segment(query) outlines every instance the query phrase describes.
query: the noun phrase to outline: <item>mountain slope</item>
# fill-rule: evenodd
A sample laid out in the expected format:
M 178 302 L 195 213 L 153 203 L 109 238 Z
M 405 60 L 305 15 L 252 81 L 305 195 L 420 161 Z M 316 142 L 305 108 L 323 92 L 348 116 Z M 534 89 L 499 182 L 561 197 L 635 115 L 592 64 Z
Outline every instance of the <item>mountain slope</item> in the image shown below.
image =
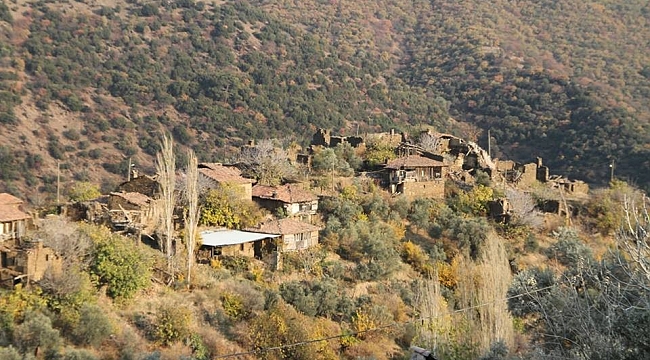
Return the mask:
M 179 144 L 195 148 L 203 161 L 223 160 L 250 138 L 284 137 L 304 143 L 316 127 L 333 128 L 335 132 L 349 133 L 358 124 L 362 131 L 432 125 L 442 130 L 485 141 L 480 129 L 491 130 L 496 155 L 527 161 L 541 155 L 554 171 L 593 181 L 609 180 L 609 163 L 616 162 L 616 176 L 627 177 L 645 186 L 650 182 L 650 112 L 647 101 L 650 90 L 648 5 L 639 0 L 620 5 L 607 1 L 578 2 L 573 0 L 536 2 L 424 1 L 246 1 L 209 3 L 187 0 L 172 2 L 121 2 L 51 3 L 43 2 L 8 4 L 1 16 L 3 44 L 0 64 L 2 89 L 0 165 L 5 186 L 16 192 L 39 188 L 50 193 L 57 160 L 62 164 L 65 179 L 103 181 L 107 189 L 125 173 L 129 157 L 142 167 L 150 167 L 161 131 L 171 131 Z M 25 166 L 24 158 L 37 166 Z

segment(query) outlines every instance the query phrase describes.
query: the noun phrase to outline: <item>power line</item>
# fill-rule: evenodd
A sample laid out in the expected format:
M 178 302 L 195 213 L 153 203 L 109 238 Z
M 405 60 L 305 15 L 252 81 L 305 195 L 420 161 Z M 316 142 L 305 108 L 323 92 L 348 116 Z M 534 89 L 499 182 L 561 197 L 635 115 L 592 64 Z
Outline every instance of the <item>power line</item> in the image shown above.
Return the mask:
M 460 309 L 427 317 L 423 317 L 400 323 L 393 323 L 379 326 L 374 328 L 348 333 L 334 335 L 316 339 L 312 339 L 294 343 L 271 347 L 269 347 L 243 352 L 227 354 L 213 357 L 213 359 L 221 359 L 251 355 L 286 349 L 310 344 L 325 341 L 372 332 L 394 327 L 402 326 L 433 319 L 444 316 L 457 314 L 493 304 L 499 302 L 511 300 L 553 288 L 557 286 L 557 284 L 556 284 L 524 293 L 475 305 Z

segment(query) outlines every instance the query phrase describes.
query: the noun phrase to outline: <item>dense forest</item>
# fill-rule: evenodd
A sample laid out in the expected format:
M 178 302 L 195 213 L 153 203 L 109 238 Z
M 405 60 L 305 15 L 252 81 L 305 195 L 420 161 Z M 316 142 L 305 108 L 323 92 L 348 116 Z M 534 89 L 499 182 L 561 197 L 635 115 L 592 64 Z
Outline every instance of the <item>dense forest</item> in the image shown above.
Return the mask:
M 129 159 L 150 168 L 159 133 L 166 128 L 181 145 L 194 148 L 202 161 L 228 160 L 235 148 L 250 139 L 277 138 L 303 145 L 318 126 L 346 135 L 394 128 L 412 132 L 426 125 L 485 143 L 490 129 L 494 155 L 526 162 L 539 155 L 557 172 L 602 184 L 610 179 L 610 164 L 615 166 L 616 176 L 647 187 L 649 179 L 648 149 L 650 112 L 647 102 L 650 89 L 648 5 L 640 0 L 622 5 L 607 1 L 511 2 L 409 2 L 271 2 L 241 1 L 216 4 L 190 0 L 170 2 L 134 2 L 107 4 L 38 1 L 29 3 L 3 1 L 0 10 L 0 123 L 3 129 L 0 162 L 4 190 L 30 196 L 30 201 L 40 203 L 52 195 L 52 181 L 58 161 L 66 181 L 100 180 L 108 190 L 126 170 Z

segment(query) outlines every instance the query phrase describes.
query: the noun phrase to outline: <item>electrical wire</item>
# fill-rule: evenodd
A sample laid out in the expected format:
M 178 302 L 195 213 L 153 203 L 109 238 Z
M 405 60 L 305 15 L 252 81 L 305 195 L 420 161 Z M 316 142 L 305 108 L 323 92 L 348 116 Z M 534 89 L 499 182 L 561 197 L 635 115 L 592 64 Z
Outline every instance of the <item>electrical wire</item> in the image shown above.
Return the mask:
M 371 332 L 382 330 L 389 328 L 407 325 L 449 315 L 454 315 L 471 310 L 490 305 L 500 302 L 518 298 L 553 288 L 557 286 L 557 283 L 543 288 L 537 289 L 520 294 L 479 304 L 456 310 L 427 317 L 422 317 L 408 321 L 399 323 L 393 323 L 379 326 L 369 329 L 335 335 L 288 344 L 236 353 L 232 353 L 213 357 L 213 359 L 222 359 L 234 357 L 239 357 L 248 355 L 252 355 L 291 348 L 329 340 L 358 335 Z

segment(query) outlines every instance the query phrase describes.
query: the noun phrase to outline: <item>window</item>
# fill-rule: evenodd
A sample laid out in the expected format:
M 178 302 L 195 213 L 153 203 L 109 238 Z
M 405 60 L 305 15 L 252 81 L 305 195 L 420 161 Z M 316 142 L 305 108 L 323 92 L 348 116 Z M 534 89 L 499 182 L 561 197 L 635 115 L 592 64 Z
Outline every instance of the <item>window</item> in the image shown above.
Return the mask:
M 243 253 L 244 249 L 244 243 L 243 243 L 241 244 L 240 245 L 240 251 L 242 251 Z

